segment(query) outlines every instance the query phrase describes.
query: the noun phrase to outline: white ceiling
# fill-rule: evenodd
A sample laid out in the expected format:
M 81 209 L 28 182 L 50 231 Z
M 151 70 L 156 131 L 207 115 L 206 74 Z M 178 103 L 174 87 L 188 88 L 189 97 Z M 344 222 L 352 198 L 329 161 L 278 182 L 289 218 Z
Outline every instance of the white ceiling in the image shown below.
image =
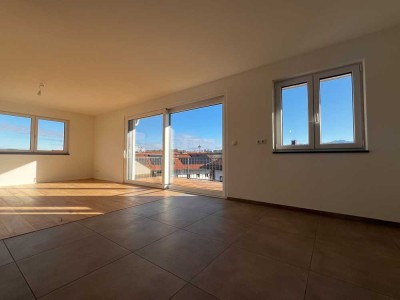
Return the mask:
M 151 99 L 315 49 L 385 28 L 400 23 L 400 0 L 394 0 L 227 0 L 106 0 L 0 0 L 0 100 L 35 103 L 65 110 L 91 114 L 96 114 Z M 37 96 L 38 86 L 42 79 L 46 85 L 41 96 Z

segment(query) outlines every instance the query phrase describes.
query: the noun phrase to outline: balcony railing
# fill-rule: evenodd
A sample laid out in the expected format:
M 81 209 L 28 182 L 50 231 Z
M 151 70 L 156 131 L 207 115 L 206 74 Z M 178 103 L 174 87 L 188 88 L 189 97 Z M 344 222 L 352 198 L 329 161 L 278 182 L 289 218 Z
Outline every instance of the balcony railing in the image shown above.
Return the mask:
M 172 169 L 171 174 L 173 177 L 185 179 L 192 179 L 214 181 L 222 182 L 223 178 L 222 159 L 221 155 L 202 155 L 199 157 L 193 157 L 175 156 L 171 159 Z M 135 178 L 138 179 L 161 177 L 163 168 L 162 157 L 151 157 L 147 156 L 145 157 L 136 157 L 135 170 Z

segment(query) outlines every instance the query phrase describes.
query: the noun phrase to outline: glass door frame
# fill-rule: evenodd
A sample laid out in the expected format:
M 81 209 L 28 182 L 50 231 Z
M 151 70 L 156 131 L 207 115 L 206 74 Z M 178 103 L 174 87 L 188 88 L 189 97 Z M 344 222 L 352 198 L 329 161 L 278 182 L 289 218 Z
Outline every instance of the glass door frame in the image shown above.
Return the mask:
M 222 172 L 223 176 L 222 187 L 222 191 L 215 191 L 206 189 L 194 188 L 187 188 L 175 185 L 170 180 L 168 183 L 168 188 L 172 190 L 177 191 L 185 192 L 202 195 L 226 198 L 226 194 L 225 190 L 226 184 L 226 170 L 225 166 L 226 156 L 225 130 L 226 129 L 225 122 L 225 105 L 223 96 L 218 96 L 210 99 L 191 103 L 175 107 L 167 110 L 169 114 L 168 119 L 169 126 L 170 124 L 170 115 L 174 113 L 184 112 L 190 110 L 199 109 L 215 105 L 221 104 L 222 106 L 222 157 Z M 172 167 L 173 166 L 169 165 L 168 175 L 171 176 Z M 170 148 L 168 155 L 170 155 Z
M 124 159 L 124 183 L 146 186 L 163 189 L 171 189 L 171 190 L 203 195 L 226 198 L 226 190 L 227 176 L 226 165 L 227 151 L 226 134 L 227 128 L 226 123 L 226 110 L 225 95 L 220 95 L 214 97 L 182 105 L 164 109 L 152 111 L 147 113 L 132 115 L 125 117 L 125 132 Z M 171 151 L 170 147 L 171 143 L 171 131 L 170 116 L 171 114 L 215 105 L 222 104 L 222 173 L 223 179 L 221 192 L 206 189 L 188 188 L 174 186 L 171 182 L 171 174 L 172 170 L 170 162 L 171 155 Z M 163 138 L 162 157 L 163 161 L 162 180 L 162 184 L 144 182 L 139 180 L 128 180 L 128 161 L 129 125 L 130 120 L 155 116 L 157 115 L 163 115 Z
M 165 145 L 166 132 L 165 119 L 166 109 L 161 109 L 163 110 L 158 110 L 142 114 L 132 115 L 125 117 L 125 128 L 124 132 L 125 132 L 124 158 L 124 183 L 132 184 L 162 189 L 165 188 L 166 176 L 165 171 L 164 173 L 165 167 L 165 159 L 166 159 L 165 155 L 166 153 L 165 149 L 166 143 Z M 129 144 L 131 139 L 129 129 L 129 121 L 141 119 L 156 116 L 160 116 L 158 115 L 162 115 L 163 121 L 163 133 L 162 142 L 163 140 L 162 149 L 162 180 L 161 184 L 129 179 L 129 170 L 128 166 L 129 160 Z

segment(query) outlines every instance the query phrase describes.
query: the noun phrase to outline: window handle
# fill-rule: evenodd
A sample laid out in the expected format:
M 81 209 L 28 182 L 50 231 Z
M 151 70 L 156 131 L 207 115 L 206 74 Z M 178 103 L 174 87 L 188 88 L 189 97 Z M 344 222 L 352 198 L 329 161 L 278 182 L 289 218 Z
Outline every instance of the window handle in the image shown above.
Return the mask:
M 318 125 L 319 121 L 319 113 L 316 113 L 315 116 L 315 123 L 317 123 Z

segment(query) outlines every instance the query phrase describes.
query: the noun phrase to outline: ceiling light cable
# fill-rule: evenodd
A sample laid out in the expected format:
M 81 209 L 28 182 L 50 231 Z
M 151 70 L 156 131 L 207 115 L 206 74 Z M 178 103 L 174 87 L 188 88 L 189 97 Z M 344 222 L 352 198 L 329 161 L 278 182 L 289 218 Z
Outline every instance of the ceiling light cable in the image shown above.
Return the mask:
M 44 88 L 44 86 L 45 86 L 43 82 L 42 81 L 39 85 L 39 89 L 37 93 L 38 96 L 41 96 L 42 92 L 42 88 Z

